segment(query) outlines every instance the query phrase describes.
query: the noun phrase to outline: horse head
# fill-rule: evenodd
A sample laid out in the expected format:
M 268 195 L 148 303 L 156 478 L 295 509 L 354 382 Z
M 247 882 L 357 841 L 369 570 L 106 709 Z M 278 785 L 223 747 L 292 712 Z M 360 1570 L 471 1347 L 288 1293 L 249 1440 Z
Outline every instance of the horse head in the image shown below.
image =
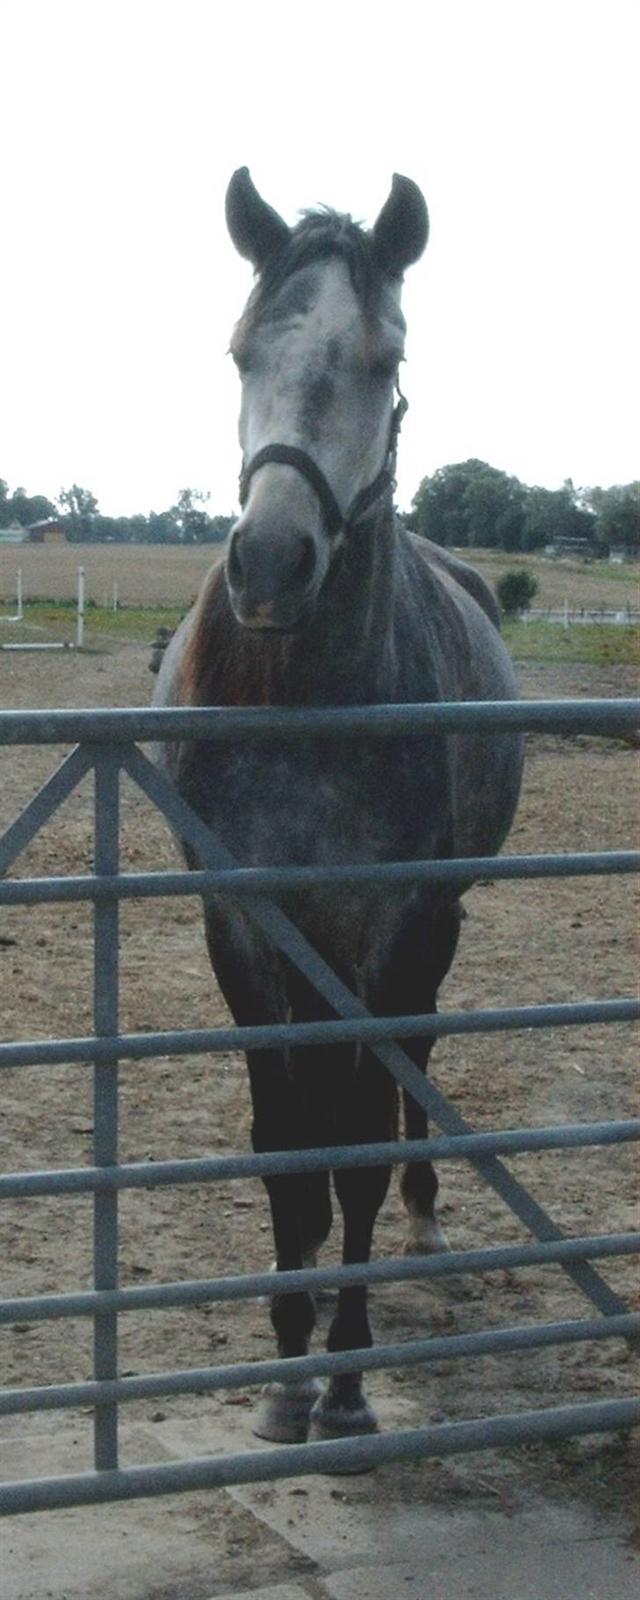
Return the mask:
M 326 209 L 306 214 L 293 229 L 259 195 L 245 167 L 233 175 L 227 193 L 227 224 L 236 249 L 253 263 L 258 279 L 230 343 L 241 380 L 240 442 L 244 458 L 239 490 L 242 510 L 231 536 L 226 571 L 230 601 L 238 622 L 249 628 L 292 631 L 303 627 L 315 611 L 331 566 L 351 530 L 360 525 L 391 494 L 397 433 L 406 402 L 396 399 L 399 365 L 403 358 L 405 324 L 399 304 L 403 273 L 421 255 L 428 237 L 428 214 L 421 191 L 410 179 L 395 174 L 389 196 L 373 228 L 367 232 L 347 217 Z

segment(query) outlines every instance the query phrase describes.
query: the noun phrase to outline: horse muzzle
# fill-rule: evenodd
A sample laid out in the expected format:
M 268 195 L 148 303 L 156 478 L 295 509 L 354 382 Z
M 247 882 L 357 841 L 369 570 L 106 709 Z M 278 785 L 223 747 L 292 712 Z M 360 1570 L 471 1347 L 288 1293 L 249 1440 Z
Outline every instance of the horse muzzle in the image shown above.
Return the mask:
M 244 515 L 239 520 L 232 533 L 226 566 L 226 579 L 231 605 L 236 619 L 242 626 L 256 630 L 291 632 L 303 627 L 312 615 L 328 564 L 322 541 L 310 531 L 295 527 L 270 526 Z

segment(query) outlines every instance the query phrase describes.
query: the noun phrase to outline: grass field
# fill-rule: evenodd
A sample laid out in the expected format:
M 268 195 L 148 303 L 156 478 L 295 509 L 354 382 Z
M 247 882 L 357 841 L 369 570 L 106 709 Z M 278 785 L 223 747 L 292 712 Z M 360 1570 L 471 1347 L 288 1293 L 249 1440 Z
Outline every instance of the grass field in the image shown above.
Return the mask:
M 505 622 L 502 632 L 514 661 L 548 661 L 583 662 L 598 666 L 617 664 L 629 666 L 640 666 L 640 627 L 599 624 L 583 624 L 565 629 L 560 625 L 541 621 L 525 625 L 521 622 Z
M 459 553 L 478 569 L 493 588 L 502 573 L 509 569 L 524 567 L 533 572 L 538 579 L 539 589 L 533 602 L 535 606 L 554 608 L 564 605 L 565 598 L 575 608 L 603 607 L 607 609 L 637 608 L 640 604 L 640 568 L 639 564 L 613 565 L 606 561 L 588 561 L 559 560 L 540 556 L 520 556 L 492 550 L 474 550 Z
M 75 596 L 78 565 L 84 566 L 86 597 L 100 607 L 111 603 L 114 581 L 118 586 L 119 602 L 126 606 L 160 607 L 166 605 L 186 609 L 198 592 L 204 575 L 220 554 L 220 546 L 192 547 L 141 545 L 124 546 L 90 544 L 83 545 L 0 547 L 0 598 L 11 607 L 15 598 L 17 568 L 22 569 L 25 600 L 70 600 Z
M 0 617 L 8 618 L 15 609 L 17 567 L 22 569 L 26 619 L 21 625 L 2 621 L 0 643 L 24 639 L 72 640 L 75 636 L 75 610 L 73 602 L 78 565 L 84 566 L 87 606 L 84 640 L 87 648 L 108 648 L 111 643 L 151 639 L 159 623 L 173 628 L 197 594 L 204 575 L 221 554 L 220 547 L 65 545 L 60 547 L 34 546 L 0 549 Z M 475 550 L 469 555 L 492 587 L 507 568 L 526 564 L 538 578 L 537 606 L 560 607 L 567 598 L 572 607 L 637 608 L 640 603 L 640 569 L 636 566 L 612 566 L 604 562 L 555 561 L 539 557 L 514 557 L 502 552 Z M 640 663 L 640 628 L 582 625 L 569 628 L 538 622 L 505 624 L 505 637 L 516 660 L 584 661 L 597 664 Z M 118 588 L 119 610 L 111 610 L 114 582 Z

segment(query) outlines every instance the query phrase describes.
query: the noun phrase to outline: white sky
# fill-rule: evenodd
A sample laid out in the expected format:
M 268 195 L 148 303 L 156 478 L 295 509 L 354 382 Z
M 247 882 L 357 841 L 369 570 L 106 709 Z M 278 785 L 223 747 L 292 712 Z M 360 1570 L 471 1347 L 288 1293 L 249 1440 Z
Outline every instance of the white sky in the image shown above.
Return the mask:
M 640 280 L 637 99 L 640 20 L 638 0 L 349 0 L 268 0 L 0 0 L 0 477 L 53 497 L 74 480 L 94 491 L 105 514 L 165 509 L 185 485 L 211 490 L 211 511 L 234 509 L 239 462 L 236 435 L 237 383 L 225 348 L 252 281 L 250 269 L 235 254 L 224 227 L 223 196 L 232 169 L 246 162 L 262 194 L 292 222 L 298 209 L 324 201 L 371 223 L 385 200 L 393 169 L 410 175 L 422 185 L 431 213 L 432 236 L 425 258 L 407 275 L 404 303 L 410 327 L 404 385 L 411 404 L 400 449 L 399 502 L 408 505 L 422 476 L 447 463 L 476 455 L 533 483 L 608 484 L 638 478 L 638 284 Z

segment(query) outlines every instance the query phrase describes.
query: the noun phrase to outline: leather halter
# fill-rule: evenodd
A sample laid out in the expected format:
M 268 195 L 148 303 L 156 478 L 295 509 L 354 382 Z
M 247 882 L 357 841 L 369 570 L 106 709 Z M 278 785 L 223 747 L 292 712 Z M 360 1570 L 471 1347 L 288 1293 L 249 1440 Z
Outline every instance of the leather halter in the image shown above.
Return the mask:
M 355 496 L 346 514 L 342 513 L 326 477 L 310 455 L 297 447 L 274 443 L 261 448 L 241 470 L 239 496 L 241 507 L 245 505 L 253 475 L 265 464 L 272 463 L 292 466 L 305 478 L 315 492 L 322 508 L 328 534 L 331 538 L 349 530 L 362 520 L 384 494 L 395 488 L 395 470 L 398 439 L 403 418 L 409 404 L 397 386 L 399 398 L 392 415 L 385 463 L 375 479 Z

